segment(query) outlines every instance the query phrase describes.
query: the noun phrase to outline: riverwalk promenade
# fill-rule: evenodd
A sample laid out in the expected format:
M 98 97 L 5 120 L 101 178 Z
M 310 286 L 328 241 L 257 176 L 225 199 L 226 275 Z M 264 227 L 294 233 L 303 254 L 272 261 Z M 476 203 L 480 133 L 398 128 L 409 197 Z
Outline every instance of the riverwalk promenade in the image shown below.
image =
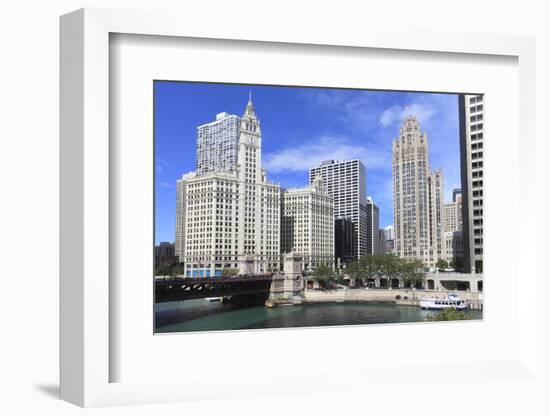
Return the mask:
M 302 303 L 342 303 L 365 302 L 389 302 L 404 305 L 419 306 L 421 297 L 432 297 L 442 299 L 447 298 L 450 291 L 399 289 L 345 289 L 323 290 L 304 290 L 302 293 Z M 458 292 L 459 298 L 463 300 L 469 304 L 471 309 L 483 309 L 483 294 L 480 292 Z

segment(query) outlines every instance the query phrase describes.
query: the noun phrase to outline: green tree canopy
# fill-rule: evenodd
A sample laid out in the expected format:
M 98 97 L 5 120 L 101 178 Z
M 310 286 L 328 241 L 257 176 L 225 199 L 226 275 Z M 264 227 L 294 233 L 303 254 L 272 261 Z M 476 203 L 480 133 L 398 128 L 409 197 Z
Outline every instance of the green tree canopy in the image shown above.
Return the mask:
M 223 277 L 227 277 L 234 276 L 239 274 L 239 270 L 238 269 L 230 268 L 224 268 L 222 271 L 222 275 Z
M 347 285 L 349 284 L 349 279 L 346 279 L 346 274 L 347 268 L 346 271 L 339 269 L 334 272 L 334 276 L 338 284 Z
M 362 286 L 365 279 L 372 279 L 376 277 L 379 271 L 383 256 L 373 255 L 366 255 L 360 257 L 358 261 L 351 263 L 348 267 L 348 272 L 355 281 L 357 286 Z
M 160 265 L 156 268 L 154 272 L 155 276 L 175 276 L 179 275 L 184 274 L 184 269 L 183 265 L 177 264 L 173 264 L 171 265 Z
M 375 255 L 369 255 L 363 256 L 359 259 L 359 264 L 363 279 L 370 279 L 375 278 L 380 268 L 380 265 L 383 260 L 383 256 Z
M 463 269 L 464 265 L 463 258 L 459 257 L 454 257 L 449 265 L 453 268 L 457 270 L 459 270 Z
M 446 269 L 450 266 L 449 265 L 447 261 L 443 259 L 439 259 L 436 263 L 436 268 L 441 269 Z
M 361 272 L 359 264 L 356 260 L 353 262 L 349 263 L 346 268 L 346 272 L 349 277 L 353 279 L 357 279 L 361 277 Z
M 329 280 L 333 278 L 334 274 L 333 270 L 329 266 L 324 263 L 322 263 L 317 266 L 317 268 L 313 271 L 312 276 L 313 280 L 320 281 L 325 281 L 328 283 Z
M 401 267 L 401 274 L 402 279 L 406 285 L 414 285 L 421 284 L 425 279 L 424 265 L 421 260 L 416 259 L 411 261 L 404 262 Z
M 429 315 L 428 318 L 431 321 L 441 321 L 462 320 L 467 320 L 472 319 L 469 314 L 462 311 L 458 311 L 453 308 L 446 308 L 436 313 Z
M 381 278 L 387 278 L 388 280 L 399 279 L 409 284 L 419 284 L 425 280 L 424 264 L 419 260 L 407 261 L 393 254 L 386 254 L 384 255 L 370 255 L 362 256 L 359 260 L 349 264 L 346 271 L 349 276 L 357 281 L 361 282 L 365 279 L 372 279 L 376 277 Z
M 382 276 L 384 276 L 390 280 L 392 279 L 401 277 L 401 276 L 405 262 L 404 260 L 394 254 L 390 254 L 383 256 L 383 260 L 381 264 L 380 272 Z

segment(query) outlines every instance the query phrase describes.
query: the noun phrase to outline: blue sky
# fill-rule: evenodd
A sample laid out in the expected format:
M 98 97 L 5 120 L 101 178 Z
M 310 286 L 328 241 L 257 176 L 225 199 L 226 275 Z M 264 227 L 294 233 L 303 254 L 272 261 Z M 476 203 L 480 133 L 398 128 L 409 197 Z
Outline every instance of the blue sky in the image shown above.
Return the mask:
M 268 178 L 284 187 L 305 186 L 308 182 L 308 169 L 327 159 L 345 160 L 361 159 L 367 169 L 367 193 L 380 208 L 380 228 L 392 224 L 392 209 L 391 154 L 392 140 L 397 137 L 402 119 L 409 114 L 416 115 L 423 131 L 428 133 L 431 169 L 443 168 L 446 200 L 450 202 L 453 188 L 460 186 L 458 100 L 455 94 L 446 94 L 379 91 L 194 83 L 156 81 L 154 88 L 155 110 L 155 225 L 156 229 L 155 242 L 174 240 L 175 218 L 175 182 L 182 174 L 195 170 L 196 126 L 215 120 L 215 114 L 223 111 L 241 116 L 251 89 L 253 102 L 262 127 L 262 166 L 267 169 Z

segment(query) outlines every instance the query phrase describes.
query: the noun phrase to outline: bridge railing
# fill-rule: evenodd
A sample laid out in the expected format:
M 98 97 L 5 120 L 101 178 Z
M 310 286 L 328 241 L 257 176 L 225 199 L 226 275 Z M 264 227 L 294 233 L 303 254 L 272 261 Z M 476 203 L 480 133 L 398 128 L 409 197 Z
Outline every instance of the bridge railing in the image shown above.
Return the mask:
M 266 279 L 272 280 L 273 276 L 272 274 L 246 275 L 222 276 L 198 277 L 169 276 L 155 276 L 155 283 L 160 282 L 176 283 L 183 282 L 203 282 L 218 281 L 216 282 L 225 281 L 238 281 Z
M 272 280 L 272 275 L 243 275 L 245 276 L 209 278 L 183 278 L 177 277 L 166 279 L 155 279 L 155 301 L 160 302 L 195 299 L 209 297 L 224 297 L 236 295 L 259 293 L 267 293 L 270 288 Z

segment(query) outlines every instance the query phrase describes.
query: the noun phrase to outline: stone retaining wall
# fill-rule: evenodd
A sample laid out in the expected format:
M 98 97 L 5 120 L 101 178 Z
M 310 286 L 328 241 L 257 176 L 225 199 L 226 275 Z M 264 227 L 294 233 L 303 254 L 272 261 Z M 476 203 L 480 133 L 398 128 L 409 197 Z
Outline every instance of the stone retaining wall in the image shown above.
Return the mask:
M 419 305 L 419 302 L 422 297 L 428 297 L 446 298 L 449 292 L 447 291 L 432 291 L 401 289 L 349 289 L 345 290 L 305 290 L 303 293 L 305 303 L 342 302 L 393 302 L 402 305 Z M 483 299 L 481 292 L 451 292 L 458 294 L 459 298 L 471 304 L 474 309 L 478 309 L 482 307 Z M 398 294 L 401 299 L 395 299 Z

